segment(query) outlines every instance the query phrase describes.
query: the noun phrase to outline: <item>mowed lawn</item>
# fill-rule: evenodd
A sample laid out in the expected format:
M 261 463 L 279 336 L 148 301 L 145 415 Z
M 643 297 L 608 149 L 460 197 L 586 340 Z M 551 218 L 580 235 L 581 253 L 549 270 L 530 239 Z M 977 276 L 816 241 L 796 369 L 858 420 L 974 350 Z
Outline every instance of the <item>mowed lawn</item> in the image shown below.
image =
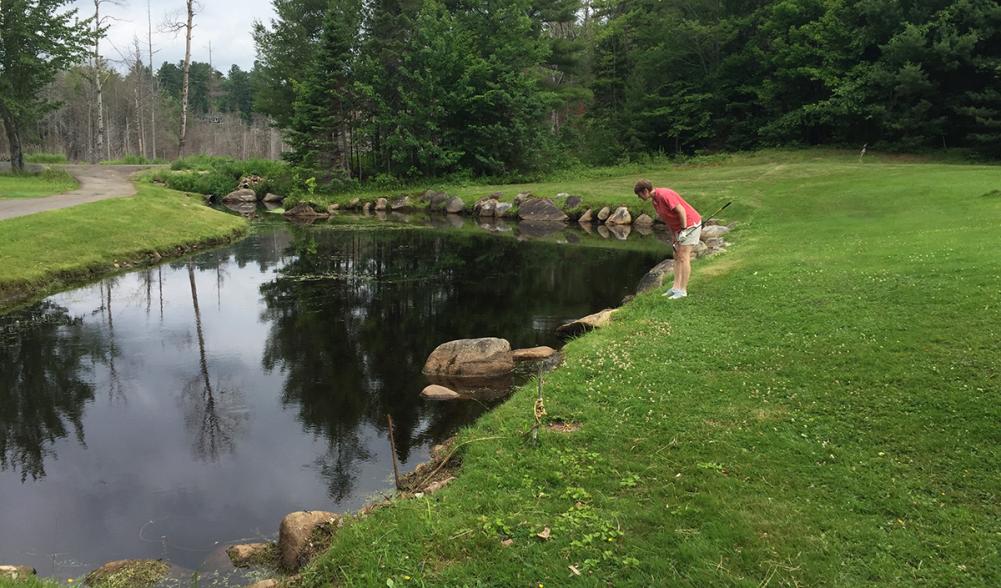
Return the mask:
M 137 196 L 113 199 L 63 209 L 44 212 L 0 221 L 0 308 L 8 303 L 33 298 L 118 269 L 128 263 L 144 263 L 154 252 L 166 256 L 178 253 L 176 247 L 224 241 L 246 231 L 247 223 L 242 218 L 214 210 L 203 205 L 199 198 L 148 184 L 139 184 Z
M 575 421 L 582 427 L 574 434 L 543 430 L 538 447 L 525 441 L 533 420 L 534 384 L 461 434 L 463 465 L 457 481 L 433 495 L 401 501 L 342 527 L 332 548 L 308 569 L 301 584 L 361 586 L 1001 586 L 1001 167 L 858 160 L 851 156 L 820 155 L 785 160 L 778 154 L 735 159 L 723 165 L 642 170 L 642 174 L 689 195 L 704 210 L 732 198 L 728 219 L 739 222 L 730 253 L 696 265 L 688 299 L 671 303 L 656 293 L 644 294 L 622 309 L 611 326 L 567 344 L 565 366 L 544 379 L 548 418 Z M 628 198 L 637 172 L 588 182 L 537 185 L 533 188 Z
M 73 190 L 79 186 L 78 182 L 66 172 L 54 170 L 49 170 L 35 174 L 16 175 L 8 173 L 0 173 L 0 199 L 27 198 L 35 198 L 53 195 Z

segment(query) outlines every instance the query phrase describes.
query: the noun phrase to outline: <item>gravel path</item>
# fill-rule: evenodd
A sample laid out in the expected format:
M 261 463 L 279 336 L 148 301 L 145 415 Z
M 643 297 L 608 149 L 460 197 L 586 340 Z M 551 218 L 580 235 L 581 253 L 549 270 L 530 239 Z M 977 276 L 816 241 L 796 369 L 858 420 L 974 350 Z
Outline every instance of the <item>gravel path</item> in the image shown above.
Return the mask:
M 0 200 L 0 220 L 22 216 L 44 211 L 59 209 L 111 198 L 126 197 L 134 195 L 137 191 L 134 185 L 129 179 L 130 175 L 150 166 L 134 166 L 120 165 L 116 166 L 96 165 L 61 165 L 53 167 L 67 171 L 80 182 L 80 187 L 76 190 L 57 195 L 39 198 Z

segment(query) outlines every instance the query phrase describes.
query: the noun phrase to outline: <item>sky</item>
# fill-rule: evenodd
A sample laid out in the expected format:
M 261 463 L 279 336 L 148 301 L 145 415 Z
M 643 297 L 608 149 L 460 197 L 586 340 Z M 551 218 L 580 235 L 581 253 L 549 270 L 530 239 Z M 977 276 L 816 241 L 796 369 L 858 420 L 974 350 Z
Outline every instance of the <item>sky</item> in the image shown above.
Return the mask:
M 211 43 L 212 65 L 225 74 L 234 63 L 246 71 L 252 67 L 256 55 L 251 33 L 252 22 L 257 19 L 269 24 L 274 12 L 270 0 L 201 0 L 202 12 L 195 15 L 192 42 L 192 61 L 209 62 L 209 44 Z M 134 36 L 138 36 L 143 47 L 144 61 L 147 48 L 147 0 L 122 0 L 117 5 L 110 2 L 102 5 L 102 12 L 118 19 L 107 22 L 110 28 L 101 45 L 101 55 L 111 61 L 121 60 L 120 52 L 128 52 Z M 164 61 L 178 62 L 183 59 L 185 41 L 183 30 L 175 36 L 170 33 L 159 32 L 158 28 L 168 14 L 177 13 L 183 20 L 186 0 L 149 0 L 153 26 L 153 61 L 156 68 Z M 93 0 L 73 0 L 72 7 L 78 8 L 81 17 L 92 16 L 94 12 Z

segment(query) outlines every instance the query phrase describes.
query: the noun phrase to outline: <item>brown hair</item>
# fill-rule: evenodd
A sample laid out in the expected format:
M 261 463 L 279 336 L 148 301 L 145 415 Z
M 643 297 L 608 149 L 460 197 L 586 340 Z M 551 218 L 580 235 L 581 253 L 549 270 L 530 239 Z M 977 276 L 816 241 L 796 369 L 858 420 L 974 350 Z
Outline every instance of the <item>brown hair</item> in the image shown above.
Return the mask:
M 654 189 L 652 184 L 649 180 L 643 179 L 639 179 L 636 183 L 634 187 L 634 193 L 639 194 L 644 191 L 648 191 Z

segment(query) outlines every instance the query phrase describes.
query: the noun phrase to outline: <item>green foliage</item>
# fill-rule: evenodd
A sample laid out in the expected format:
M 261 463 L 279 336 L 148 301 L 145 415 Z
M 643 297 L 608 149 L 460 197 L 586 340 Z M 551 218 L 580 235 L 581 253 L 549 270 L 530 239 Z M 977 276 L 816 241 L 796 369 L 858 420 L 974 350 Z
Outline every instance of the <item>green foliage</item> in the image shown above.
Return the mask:
M 99 163 L 103 165 L 160 165 L 168 163 L 167 160 L 160 158 L 156 158 L 156 159 L 144 157 L 140 155 L 126 155 L 120 159 L 110 160 L 103 160 Z
M 52 81 L 57 73 L 84 56 L 91 35 L 89 19 L 78 20 L 76 9 L 66 10 L 69 0 L 5 0 L 0 6 L 0 116 L 6 133 L 14 172 L 23 172 L 23 157 L 21 153 L 21 130 L 54 106 L 45 96 L 43 88 Z
M 272 192 L 284 195 L 291 193 L 293 186 L 293 170 L 284 162 L 268 160 L 239 160 L 231 158 L 200 155 L 193 155 L 176 160 L 171 164 L 170 169 L 157 171 L 151 176 L 154 180 L 166 184 L 169 188 L 180 191 L 222 196 L 236 189 L 240 178 L 251 175 L 261 176 L 265 180 L 257 188 L 259 195 Z
M 73 190 L 79 186 L 78 182 L 69 174 L 61 170 L 46 170 L 38 173 L 26 174 L 0 174 L 0 200 L 11 198 L 32 198 L 49 196 Z
M 67 158 L 64 154 L 54 153 L 32 153 L 23 155 L 26 163 L 49 164 L 67 163 Z

